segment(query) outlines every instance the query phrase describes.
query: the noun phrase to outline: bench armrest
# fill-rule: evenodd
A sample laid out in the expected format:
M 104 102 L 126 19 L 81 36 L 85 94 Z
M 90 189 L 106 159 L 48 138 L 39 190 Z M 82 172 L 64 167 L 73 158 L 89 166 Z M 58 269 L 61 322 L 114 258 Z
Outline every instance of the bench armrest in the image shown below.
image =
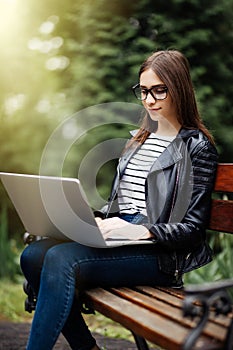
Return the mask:
M 216 315 L 228 315 L 232 310 L 232 300 L 229 295 L 227 289 L 233 287 L 233 279 L 229 279 L 215 282 L 207 283 L 200 285 L 189 285 L 184 288 L 185 297 L 183 301 L 183 313 L 184 317 L 188 317 L 196 320 L 196 325 L 190 332 L 183 345 L 183 350 L 192 349 L 196 341 L 200 335 L 202 331 L 208 320 L 210 311 L 214 311 Z M 224 349 L 230 349 L 230 345 L 233 341 L 233 318 L 229 325 L 225 343 Z
M 220 290 L 226 289 L 232 287 L 233 287 L 233 279 L 229 279 L 227 280 L 223 280 L 214 282 L 206 283 L 205 283 L 201 285 L 187 285 L 184 289 L 186 295 L 200 294 L 204 294 L 209 295 L 214 293 Z

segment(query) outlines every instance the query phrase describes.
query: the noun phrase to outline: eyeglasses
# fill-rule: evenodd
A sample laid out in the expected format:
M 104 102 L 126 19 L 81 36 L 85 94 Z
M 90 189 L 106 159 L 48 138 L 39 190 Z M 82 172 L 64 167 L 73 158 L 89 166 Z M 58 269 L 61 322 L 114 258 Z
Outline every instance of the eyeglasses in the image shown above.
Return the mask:
M 149 89 L 142 87 L 141 87 L 139 83 L 132 87 L 132 89 L 136 98 L 142 101 L 146 100 L 148 95 L 149 92 L 155 100 L 162 100 L 166 99 L 167 95 L 168 89 L 165 85 L 159 85 L 153 86 Z

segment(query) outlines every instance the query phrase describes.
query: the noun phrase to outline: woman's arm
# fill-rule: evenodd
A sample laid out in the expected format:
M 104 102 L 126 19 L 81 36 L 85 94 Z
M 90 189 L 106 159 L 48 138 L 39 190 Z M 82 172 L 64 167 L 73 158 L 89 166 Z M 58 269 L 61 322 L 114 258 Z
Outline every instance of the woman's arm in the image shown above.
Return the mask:
M 175 222 L 152 224 L 147 224 L 143 225 L 154 235 L 155 240 L 166 248 L 175 249 L 183 249 L 192 247 L 195 248 L 204 240 L 203 233 L 208 222 L 211 202 L 211 195 L 214 184 L 217 165 L 217 153 L 214 147 L 207 140 L 203 143 L 197 145 L 190 155 L 192 164 L 193 180 L 193 189 L 189 205 L 183 217 L 179 222 Z

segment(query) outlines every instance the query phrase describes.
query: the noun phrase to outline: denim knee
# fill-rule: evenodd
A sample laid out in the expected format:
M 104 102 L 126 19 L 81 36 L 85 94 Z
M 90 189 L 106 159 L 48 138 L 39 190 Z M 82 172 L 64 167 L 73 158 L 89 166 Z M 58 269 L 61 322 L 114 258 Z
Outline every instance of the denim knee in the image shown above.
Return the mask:
M 32 273 L 38 270 L 39 267 L 40 269 L 41 263 L 40 264 L 41 259 L 41 255 L 36 248 L 35 250 L 32 243 L 31 245 L 26 247 L 22 253 L 20 258 L 20 262 L 21 268 L 24 273 L 25 274 Z
M 25 248 L 21 255 L 20 260 L 21 269 L 26 279 L 36 292 L 37 292 L 39 288 L 40 276 L 44 260 L 44 258 L 49 248 L 55 244 L 57 243 L 53 241 L 48 239 L 44 239 L 44 240 L 37 241 L 31 244 Z
M 69 265 L 69 255 L 65 252 L 68 252 L 64 249 L 64 245 L 62 243 L 61 245 L 57 245 L 50 248 L 47 252 L 44 258 L 44 262 L 43 264 L 45 269 L 49 271 L 58 271 L 58 273 L 62 271 L 62 267 L 70 266 Z M 71 263 L 73 263 L 73 260 L 71 260 Z
M 43 278 L 46 278 L 48 284 L 52 287 L 59 283 L 64 284 L 68 281 L 72 281 L 72 284 L 75 284 L 75 272 L 77 264 L 70 253 L 68 256 L 66 249 L 65 251 L 63 244 L 57 245 L 50 248 L 47 252 L 44 259 L 43 268 Z

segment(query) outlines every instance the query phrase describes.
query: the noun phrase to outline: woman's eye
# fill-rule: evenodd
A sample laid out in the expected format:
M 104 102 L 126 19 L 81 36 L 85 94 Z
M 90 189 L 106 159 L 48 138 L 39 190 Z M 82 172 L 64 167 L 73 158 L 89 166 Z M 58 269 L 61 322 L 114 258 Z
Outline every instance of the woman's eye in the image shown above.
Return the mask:
M 153 92 L 160 94 L 164 93 L 165 91 L 166 93 L 166 89 L 164 88 L 157 88 L 153 90 L 155 91 Z

